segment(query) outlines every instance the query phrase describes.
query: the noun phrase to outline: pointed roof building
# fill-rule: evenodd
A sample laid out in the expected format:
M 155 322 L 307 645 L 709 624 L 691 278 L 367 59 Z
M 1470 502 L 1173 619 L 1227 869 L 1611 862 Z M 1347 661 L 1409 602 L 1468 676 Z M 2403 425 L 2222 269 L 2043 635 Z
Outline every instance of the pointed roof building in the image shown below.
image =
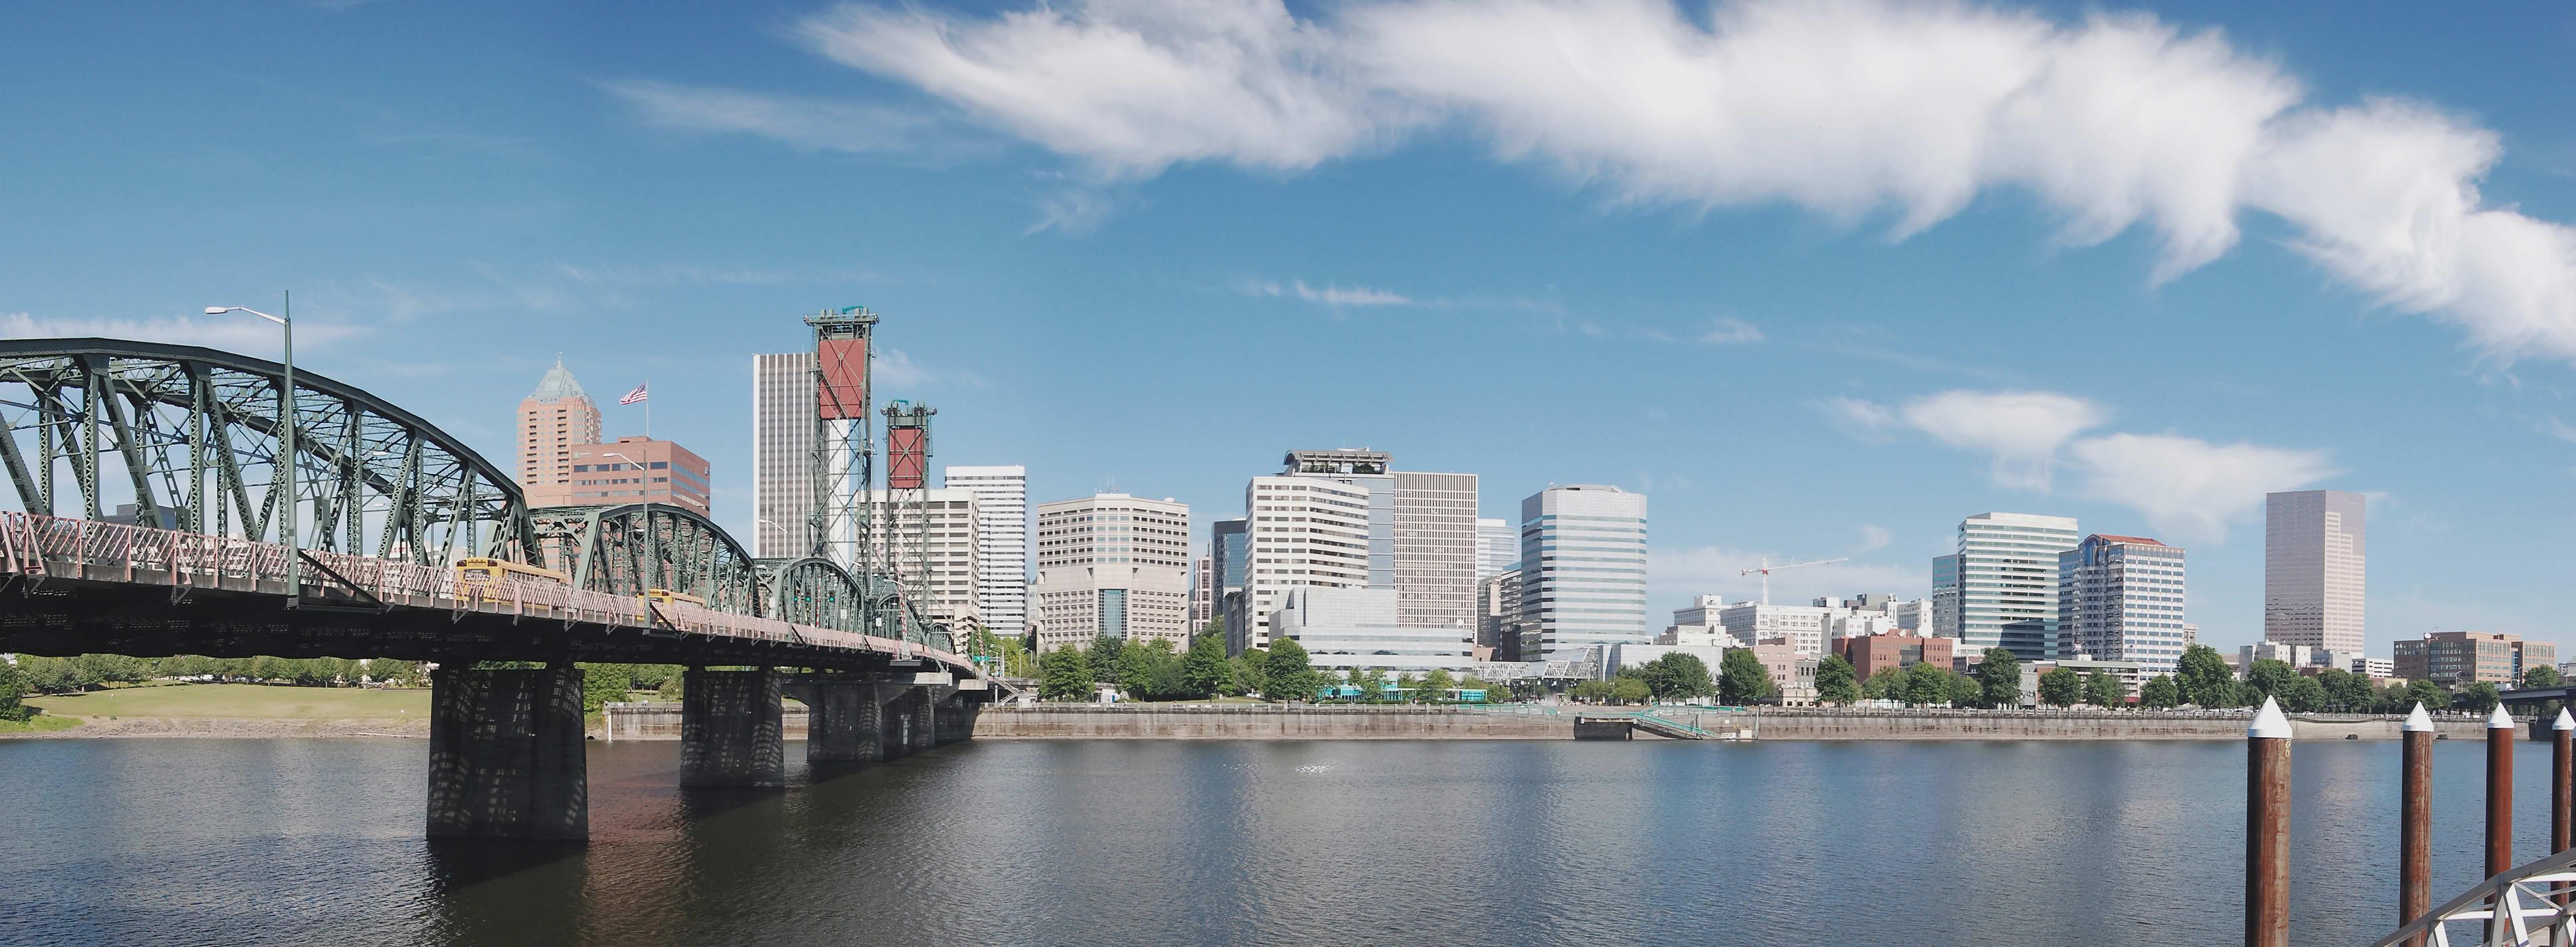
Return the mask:
M 519 480 L 531 507 L 570 505 L 572 500 L 573 446 L 600 442 L 602 431 L 601 412 L 559 358 L 518 407 L 518 435 Z

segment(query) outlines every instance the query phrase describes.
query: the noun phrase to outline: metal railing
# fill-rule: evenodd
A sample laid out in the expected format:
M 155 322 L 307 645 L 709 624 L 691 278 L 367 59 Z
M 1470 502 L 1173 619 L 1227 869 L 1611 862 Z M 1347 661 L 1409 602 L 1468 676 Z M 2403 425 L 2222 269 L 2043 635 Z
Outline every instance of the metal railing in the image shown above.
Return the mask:
M 460 584 L 455 568 L 309 549 L 302 554 L 330 571 L 301 570 L 302 588 L 286 591 L 287 562 L 296 553 L 284 544 L 0 510 L 0 566 L 8 575 L 138 583 L 161 587 L 258 591 L 260 583 L 272 583 L 284 594 L 328 596 L 343 588 L 374 597 L 389 607 L 405 606 L 601 625 L 865 651 L 936 662 L 978 678 L 982 673 L 962 656 L 909 642 L 731 613 L 681 601 L 649 605 L 644 598 L 547 583 Z
M 2427 943 L 2437 947 L 2453 947 L 2445 925 L 2472 922 L 2479 924 L 2479 938 L 2464 943 L 2497 947 L 2531 947 L 2536 944 L 2576 944 L 2576 908 L 2555 902 L 2552 887 L 2576 883 L 2576 849 L 2520 866 L 2491 878 L 2376 942 L 2374 947 Z

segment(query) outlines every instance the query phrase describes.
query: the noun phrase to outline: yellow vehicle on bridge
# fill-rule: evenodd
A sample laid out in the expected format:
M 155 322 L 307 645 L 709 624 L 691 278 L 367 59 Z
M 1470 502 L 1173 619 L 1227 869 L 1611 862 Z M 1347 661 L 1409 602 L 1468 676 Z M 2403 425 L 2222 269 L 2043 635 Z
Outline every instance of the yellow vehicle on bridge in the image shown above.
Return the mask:
M 703 597 L 660 588 L 651 588 L 646 591 L 642 597 L 656 604 L 669 604 L 676 601 L 687 603 L 703 607 L 707 604 Z

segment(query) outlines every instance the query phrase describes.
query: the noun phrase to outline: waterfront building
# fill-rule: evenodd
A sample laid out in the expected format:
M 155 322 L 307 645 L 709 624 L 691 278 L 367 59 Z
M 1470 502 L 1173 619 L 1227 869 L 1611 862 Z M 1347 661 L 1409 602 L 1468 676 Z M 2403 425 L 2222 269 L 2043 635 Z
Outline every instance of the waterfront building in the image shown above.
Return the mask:
M 1380 669 L 1391 677 L 1443 669 L 1455 674 L 1470 673 L 1478 662 L 1474 655 L 1474 630 L 1469 627 L 1407 627 L 1397 621 L 1401 597 L 1396 589 L 1305 587 L 1288 588 L 1267 621 L 1273 639 L 1293 639 L 1306 650 L 1315 669 L 1337 675 L 1364 668 Z
M 753 556 L 760 558 L 799 558 L 817 552 L 809 521 L 816 500 L 813 471 L 818 398 L 815 379 L 815 353 L 802 352 L 753 355 L 752 418 Z
M 576 505 L 573 494 L 573 447 L 597 443 L 603 438 L 601 412 L 558 358 L 533 391 L 518 406 L 518 480 L 530 508 Z
M 975 497 L 977 575 L 974 605 L 985 627 L 1013 635 L 1023 633 L 1028 620 L 1030 516 L 1027 504 L 1026 469 L 1023 465 L 949 465 L 942 470 L 943 486 L 966 491 Z
M 2173 672 L 2184 647 L 2185 551 L 2149 538 L 2094 534 L 2059 556 L 2059 613 L 2062 657 L 2084 656 L 2100 661 L 2137 661 L 2150 676 Z
M 1777 703 L 1786 706 L 1809 706 L 1816 702 L 1815 676 L 1821 660 L 1819 656 L 1798 653 L 1788 640 L 1776 638 L 1759 642 L 1747 649 L 1761 663 L 1778 691 Z
M 1518 619 L 1520 607 L 1520 586 L 1518 569 L 1512 569 L 1481 579 L 1478 584 L 1477 630 L 1476 644 L 1487 660 L 1520 661 L 1518 642 Z
M 2267 640 L 2253 644 L 2240 646 L 2235 664 L 2240 676 L 2250 669 L 2256 660 L 2271 660 L 2284 662 L 2294 668 L 2310 666 L 2314 660 L 2314 649 L 2306 645 L 2292 644 Z
M 1658 644 L 1720 647 L 1727 648 L 1748 646 L 1752 639 L 1740 638 L 1727 631 L 1722 616 L 1726 605 L 1721 595 L 1704 595 L 1696 596 L 1693 605 L 1674 611 L 1672 623 L 1655 638 Z
M 1160 637 L 1185 650 L 1191 628 L 1189 612 L 1189 506 L 1170 499 L 1151 500 L 1120 493 L 1102 493 L 1089 497 L 1041 504 L 1036 508 L 1038 577 L 1034 590 L 1040 652 L 1068 643 L 1086 649 L 1101 635 L 1141 644 Z
M 1955 554 L 1934 557 L 1931 570 L 1930 625 L 1928 633 L 1938 636 L 1958 639 L 1963 635 L 1959 571 L 1960 557 Z
M 1213 584 L 1213 569 L 1210 556 L 1199 556 L 1194 559 L 1190 573 L 1189 624 L 1193 635 L 1207 627 L 1212 618 L 1215 595 Z
M 1522 623 L 1526 632 L 1535 632 L 1546 660 L 1569 660 L 1587 646 L 1648 642 L 1646 603 L 1647 497 L 1602 484 L 1554 486 L 1525 498 L 1522 504 Z
M 1245 586 L 1245 575 L 1249 552 L 1246 519 L 1236 518 L 1212 522 L 1208 551 L 1219 608 L 1222 613 L 1222 600 L 1226 594 L 1242 590 Z
M 1749 600 L 1726 605 L 1718 611 L 1719 625 L 1737 640 L 1757 642 L 1775 638 L 1786 639 L 1801 654 L 1817 658 L 1829 653 L 1825 629 L 1827 620 L 1836 610 L 1832 608 L 1809 605 L 1768 605 Z
M 2554 643 L 2526 640 L 2513 634 L 2465 631 L 2428 632 L 2420 639 L 2401 639 L 2393 643 L 2393 675 L 2410 680 L 2427 679 L 2453 691 L 2472 683 L 2485 682 L 2507 690 L 2518 685 L 2526 668 L 2554 666 L 2557 658 Z
M 2062 658 L 2041 666 L 2043 671 L 2052 667 L 2067 668 L 2086 678 L 2097 672 L 2106 673 L 2121 683 L 2126 699 L 2133 704 L 2139 696 L 2145 681 L 2155 676 L 2171 672 L 2153 670 L 2141 662 L 2130 660 L 2105 660 L 2089 658 Z
M 646 503 L 674 506 L 705 516 L 712 514 L 709 462 L 674 442 L 643 437 L 624 437 L 611 442 L 572 445 L 569 452 L 571 461 L 568 503 L 576 506 Z
M 1519 547 L 1518 532 L 1508 518 L 1478 518 L 1476 522 L 1476 553 L 1479 579 L 1518 569 L 1519 563 Z
M 982 624 L 977 597 L 979 575 L 976 496 L 972 491 L 943 487 L 918 491 L 922 499 L 917 513 L 909 501 L 889 503 L 887 491 L 875 490 L 861 495 L 869 520 L 868 548 L 876 568 L 897 576 L 906 590 L 913 588 L 916 570 L 925 589 L 918 604 L 924 620 L 956 630 L 970 623 Z
M 1290 450 L 1285 456 L 1282 476 L 1325 479 L 1360 489 L 1366 493 L 1366 557 L 1365 588 L 1391 588 L 1395 586 L 1394 508 L 1395 492 L 1390 454 L 1381 451 L 1346 449 Z
M 2393 658 L 2357 657 L 2351 670 L 2354 673 L 2363 674 L 2377 681 L 2389 679 L 2396 677 Z
M 2340 651 L 2361 651 L 2364 645 L 2367 501 L 2362 494 L 2328 490 L 2268 493 L 2266 500 L 2264 639 Z
M 1398 592 L 1398 622 L 1401 626 L 1474 629 L 1476 622 L 1478 476 L 1474 474 L 1396 470 L 1390 475 L 1393 492 L 1393 586 Z
M 1864 681 L 1885 668 L 1908 668 L 1919 663 L 1930 663 L 1946 669 L 1954 666 L 1956 639 L 1895 633 L 1884 633 L 1846 638 L 1836 642 L 1837 651 L 1852 664 L 1855 681 Z
M 1956 554 L 1935 560 L 1935 610 L 1940 612 L 1945 594 L 1955 603 L 1951 627 L 1943 629 L 1944 636 L 1961 638 L 1961 648 L 1975 655 L 1990 647 L 2003 647 L 2023 661 L 2045 660 L 2059 656 L 2059 554 L 2078 544 L 2077 522 L 2074 518 L 1991 511 L 1966 518 L 1959 525 Z
M 1246 548 L 1242 605 L 1229 611 L 1227 632 L 1230 655 L 1268 646 L 1269 615 L 1283 601 L 1286 590 L 1306 586 L 1360 588 L 1369 586 L 1369 488 L 1320 477 L 1263 476 L 1250 479 L 1246 489 Z

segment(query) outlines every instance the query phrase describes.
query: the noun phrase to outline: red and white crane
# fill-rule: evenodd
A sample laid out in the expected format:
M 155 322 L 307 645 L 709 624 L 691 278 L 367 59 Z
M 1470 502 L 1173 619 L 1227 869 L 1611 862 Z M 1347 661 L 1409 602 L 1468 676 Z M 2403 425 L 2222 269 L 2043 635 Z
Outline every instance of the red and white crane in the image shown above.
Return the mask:
M 1771 565 L 1766 556 L 1761 558 L 1760 565 L 1756 568 L 1742 570 L 1740 575 L 1753 575 L 1759 573 L 1762 577 L 1762 605 L 1770 605 L 1768 583 L 1769 575 L 1776 570 L 1833 564 L 1848 561 L 1849 557 L 1839 557 L 1822 560 L 1786 563 L 1776 566 Z

